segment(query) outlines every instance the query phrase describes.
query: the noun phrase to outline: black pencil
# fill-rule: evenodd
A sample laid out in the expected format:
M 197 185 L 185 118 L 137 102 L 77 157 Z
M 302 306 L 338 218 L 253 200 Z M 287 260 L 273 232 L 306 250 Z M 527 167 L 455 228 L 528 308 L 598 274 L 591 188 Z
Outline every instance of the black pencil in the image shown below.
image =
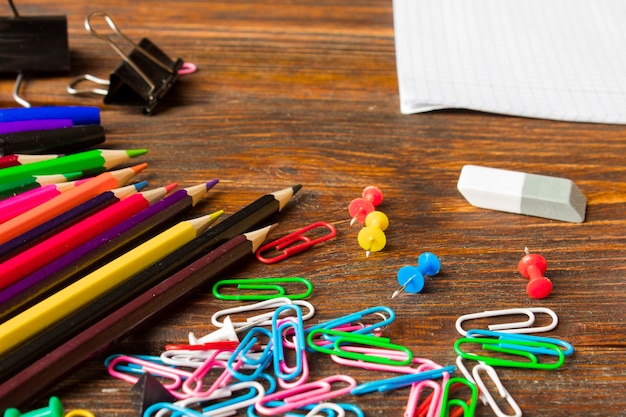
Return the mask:
M 237 212 L 153 265 L 129 279 L 113 290 L 64 319 L 26 343 L 0 361 L 0 380 L 7 377 L 12 373 L 34 361 L 55 347 L 61 344 L 99 319 L 112 312 L 135 297 L 222 243 L 244 232 L 257 225 L 272 214 L 280 211 L 301 187 L 297 185 L 263 196 Z
M 105 134 L 102 125 L 86 125 L 55 129 L 14 132 L 0 135 L 0 156 L 16 154 L 69 153 L 83 151 L 94 146 L 101 144 L 105 141 Z
M 78 334 L 33 363 L 17 372 L 0 385 L 0 413 L 10 407 L 18 407 L 42 394 L 84 362 L 136 330 L 140 326 L 219 274 L 245 257 L 253 254 L 264 241 L 274 226 L 268 227 L 239 235 L 227 241 L 181 270 L 176 272 L 123 306 Z

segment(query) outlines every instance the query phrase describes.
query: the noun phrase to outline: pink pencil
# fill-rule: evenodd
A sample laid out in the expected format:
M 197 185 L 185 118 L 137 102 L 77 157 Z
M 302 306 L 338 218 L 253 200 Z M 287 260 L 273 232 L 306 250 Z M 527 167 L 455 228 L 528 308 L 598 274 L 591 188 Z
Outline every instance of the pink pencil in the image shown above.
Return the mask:
M 89 179 L 82 179 L 80 180 L 64 183 L 46 185 L 42 187 L 36 188 L 17 195 L 8 199 L 0 201 L 0 224 L 41 204 L 55 197 L 68 190 L 72 189 L 88 180 Z
M 167 186 L 132 195 L 108 207 L 63 231 L 7 260 L 0 264 L 0 288 L 4 288 L 16 282 L 30 273 L 44 266 L 90 239 L 114 226 L 129 217 L 148 207 L 161 199 L 177 185 L 172 184 Z

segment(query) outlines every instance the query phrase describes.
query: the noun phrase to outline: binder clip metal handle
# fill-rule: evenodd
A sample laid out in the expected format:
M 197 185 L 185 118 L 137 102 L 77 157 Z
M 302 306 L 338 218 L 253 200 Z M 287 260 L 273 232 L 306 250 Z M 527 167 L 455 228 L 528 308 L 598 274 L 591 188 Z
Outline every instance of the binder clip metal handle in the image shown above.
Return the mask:
M 144 114 L 152 114 L 158 103 L 167 93 L 177 80 L 178 72 L 183 65 L 183 61 L 179 57 L 175 62 L 147 38 L 142 38 L 138 44 L 134 42 L 121 32 L 110 16 L 105 11 L 96 11 L 89 14 L 85 20 L 85 28 L 92 34 L 108 43 L 112 48 L 122 59 L 120 65 L 111 73 L 108 81 L 89 75 L 83 75 L 70 82 L 67 89 L 70 94 L 94 93 L 105 95 L 104 104 L 142 106 Z M 92 23 L 95 18 L 102 18 L 113 33 L 108 34 L 95 30 Z M 77 84 L 86 80 L 101 85 L 109 86 L 107 90 L 101 88 L 87 89 L 76 89 Z M 132 50 L 128 54 L 113 40 L 116 35 L 131 46 Z

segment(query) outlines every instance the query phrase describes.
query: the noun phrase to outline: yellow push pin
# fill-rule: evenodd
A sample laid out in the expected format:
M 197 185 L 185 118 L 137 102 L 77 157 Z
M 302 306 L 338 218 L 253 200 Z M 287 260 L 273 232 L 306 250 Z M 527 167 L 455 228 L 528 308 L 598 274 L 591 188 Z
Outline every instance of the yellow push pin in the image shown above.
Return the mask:
M 358 243 L 366 252 L 366 258 L 373 252 L 381 251 L 386 245 L 386 237 L 384 233 L 390 223 L 387 217 L 383 212 L 377 211 L 372 211 L 365 217 L 365 227 L 362 228 L 358 235 Z

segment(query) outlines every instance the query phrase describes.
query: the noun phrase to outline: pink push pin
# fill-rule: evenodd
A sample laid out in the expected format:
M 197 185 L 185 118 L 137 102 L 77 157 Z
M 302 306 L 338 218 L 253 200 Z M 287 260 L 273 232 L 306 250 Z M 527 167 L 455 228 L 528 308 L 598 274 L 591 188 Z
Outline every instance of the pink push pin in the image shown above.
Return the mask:
M 352 225 L 356 222 L 363 223 L 367 215 L 376 209 L 374 208 L 379 205 L 383 200 L 383 195 L 381 190 L 375 186 L 368 186 L 363 189 L 362 198 L 357 198 L 351 201 L 348 208 L 351 219 L 350 225 Z

